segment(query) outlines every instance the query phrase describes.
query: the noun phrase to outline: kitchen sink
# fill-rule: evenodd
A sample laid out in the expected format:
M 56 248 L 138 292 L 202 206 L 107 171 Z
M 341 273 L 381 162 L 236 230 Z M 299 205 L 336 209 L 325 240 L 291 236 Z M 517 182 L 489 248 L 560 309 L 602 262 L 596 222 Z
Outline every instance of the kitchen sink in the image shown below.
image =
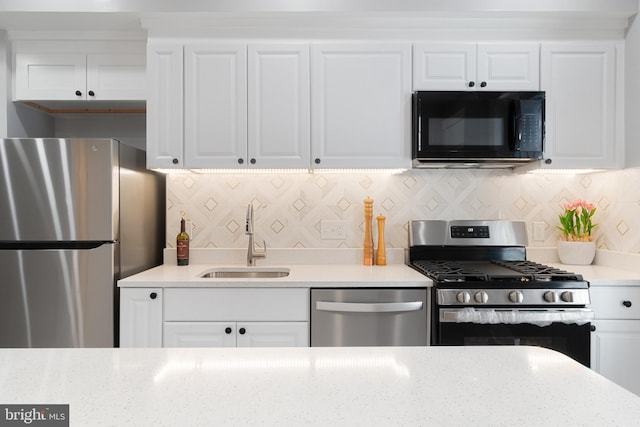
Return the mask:
M 218 268 L 208 271 L 201 276 L 201 278 L 276 278 L 287 277 L 290 272 L 290 268 L 273 267 L 275 268 L 262 267 L 258 268 L 254 267 L 232 267 L 228 268 Z

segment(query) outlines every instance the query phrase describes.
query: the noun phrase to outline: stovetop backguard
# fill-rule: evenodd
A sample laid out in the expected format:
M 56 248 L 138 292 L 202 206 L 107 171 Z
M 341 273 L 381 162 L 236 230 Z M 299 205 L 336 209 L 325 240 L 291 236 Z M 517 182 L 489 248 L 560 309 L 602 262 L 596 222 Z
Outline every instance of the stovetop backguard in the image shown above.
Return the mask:
M 415 220 L 409 222 L 409 247 L 428 246 L 450 246 L 471 247 L 475 246 L 486 247 L 526 247 L 528 242 L 525 221 L 510 221 L 492 220 L 488 221 L 472 220 L 456 220 L 452 221 L 436 220 Z

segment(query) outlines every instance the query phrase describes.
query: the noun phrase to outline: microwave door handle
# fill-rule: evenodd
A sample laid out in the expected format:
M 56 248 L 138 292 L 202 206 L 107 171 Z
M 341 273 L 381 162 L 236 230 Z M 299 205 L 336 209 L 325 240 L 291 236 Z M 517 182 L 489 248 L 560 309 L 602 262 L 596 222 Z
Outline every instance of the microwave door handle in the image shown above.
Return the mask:
M 511 106 L 513 108 L 510 108 L 512 134 L 509 143 L 511 152 L 513 151 L 518 147 L 522 137 L 521 132 L 521 122 L 522 118 L 521 113 L 521 105 L 519 100 L 513 100 Z

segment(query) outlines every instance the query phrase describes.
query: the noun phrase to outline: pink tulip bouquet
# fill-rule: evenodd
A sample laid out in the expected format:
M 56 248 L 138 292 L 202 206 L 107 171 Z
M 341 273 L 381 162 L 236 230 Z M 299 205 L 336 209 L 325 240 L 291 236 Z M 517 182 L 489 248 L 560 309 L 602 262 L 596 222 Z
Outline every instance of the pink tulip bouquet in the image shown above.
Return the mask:
M 578 199 L 573 202 L 564 205 L 564 212 L 558 217 L 562 226 L 557 226 L 562 232 L 561 240 L 572 241 L 591 241 L 591 235 L 592 229 L 597 225 L 592 223 L 592 218 L 595 213 L 596 209 L 593 204 L 590 204 L 583 200 Z

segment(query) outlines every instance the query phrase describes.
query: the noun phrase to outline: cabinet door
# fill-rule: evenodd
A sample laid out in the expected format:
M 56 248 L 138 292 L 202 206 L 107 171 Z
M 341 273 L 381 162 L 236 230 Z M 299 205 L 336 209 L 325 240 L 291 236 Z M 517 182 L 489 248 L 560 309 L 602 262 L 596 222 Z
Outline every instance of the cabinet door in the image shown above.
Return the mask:
M 546 93 L 546 117 L 545 166 L 553 168 L 614 168 L 620 163 L 619 152 L 621 141 L 621 133 L 616 132 L 615 111 L 617 101 L 616 74 L 616 47 L 614 43 L 590 43 L 588 44 L 543 44 L 541 59 L 541 87 Z
M 86 54 L 37 54 L 16 54 L 16 94 L 15 100 L 86 100 Z
M 120 293 L 120 347 L 162 347 L 162 288 L 121 288 Z
M 233 44 L 194 43 L 185 45 L 185 165 L 192 168 L 224 168 L 244 166 L 247 158 L 247 71 L 246 46 Z
M 146 82 L 145 65 L 146 61 L 144 55 L 132 54 L 89 54 L 87 58 L 87 99 L 102 100 L 146 100 Z
M 164 347 L 236 347 L 236 324 L 233 322 L 165 322 L 164 327 Z
M 184 167 L 183 154 L 183 48 L 180 43 L 150 42 L 147 49 L 147 86 L 148 92 L 146 124 L 147 128 L 147 168 L 169 168 Z
M 638 360 L 640 360 L 640 321 L 632 320 L 596 320 L 592 324 L 596 328 L 592 334 L 591 355 L 591 365 L 592 369 L 614 382 L 636 394 L 640 395 L 640 372 L 637 368 Z
M 409 44 L 399 43 L 380 44 L 374 43 L 364 44 L 320 44 L 312 46 L 312 97 L 312 166 L 318 168 L 409 168 L 411 163 L 410 153 L 411 83 L 411 49 Z
M 495 44 L 482 44 L 477 45 L 477 63 L 476 84 L 477 90 L 500 91 L 538 91 L 540 87 L 539 70 L 539 44 L 535 43 L 525 44 L 509 44 L 505 43 Z
M 304 347 L 309 346 L 309 326 L 307 322 L 238 322 L 237 326 L 238 330 L 237 341 L 237 347 Z
M 248 145 L 249 167 L 264 168 L 308 168 L 310 155 L 309 52 L 308 45 L 294 44 L 267 44 L 265 45 L 249 45 L 248 50 Z
M 438 90 L 447 91 L 476 90 L 476 45 L 472 43 L 424 43 L 413 45 L 413 90 Z

